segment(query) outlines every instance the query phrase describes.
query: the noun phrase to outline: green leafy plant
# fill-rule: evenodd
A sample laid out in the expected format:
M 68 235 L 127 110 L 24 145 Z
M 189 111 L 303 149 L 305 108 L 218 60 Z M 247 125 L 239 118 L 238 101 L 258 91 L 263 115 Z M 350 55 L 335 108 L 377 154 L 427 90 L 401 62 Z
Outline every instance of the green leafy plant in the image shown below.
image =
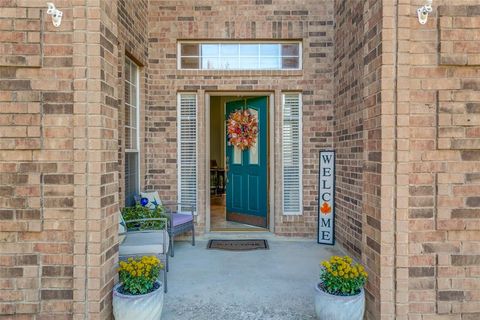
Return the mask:
M 159 205 L 154 208 L 156 209 L 150 209 L 138 203 L 132 207 L 126 207 L 122 209 L 122 215 L 125 221 L 142 219 L 155 218 L 169 218 L 165 213 L 165 208 Z M 144 222 L 126 222 L 128 230 L 155 230 L 162 229 L 166 226 L 164 221 L 146 221 Z
M 328 261 L 323 261 L 320 275 L 321 285 L 323 290 L 333 295 L 341 295 L 346 296 L 358 294 L 365 285 L 368 275 L 363 266 L 359 264 L 353 263 L 352 259 L 348 256 L 342 257 L 334 256 Z
M 155 289 L 155 283 L 159 275 L 160 270 L 164 268 L 164 266 L 158 258 L 154 256 L 144 256 L 140 258 L 130 258 L 126 261 L 121 261 L 119 264 L 120 266 L 118 270 L 120 279 L 124 293 L 132 295 L 137 295 L 149 293 Z

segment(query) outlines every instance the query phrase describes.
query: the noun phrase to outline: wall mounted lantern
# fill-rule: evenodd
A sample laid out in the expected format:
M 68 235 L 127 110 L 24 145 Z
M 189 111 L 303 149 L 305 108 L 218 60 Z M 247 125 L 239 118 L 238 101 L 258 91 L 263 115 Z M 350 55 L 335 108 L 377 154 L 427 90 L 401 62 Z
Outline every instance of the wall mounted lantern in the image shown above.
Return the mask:
M 423 25 L 427 23 L 428 15 L 430 13 L 433 11 L 432 6 L 432 4 L 433 0 L 426 0 L 426 1 L 425 5 L 417 9 L 417 12 L 419 23 Z
M 57 9 L 56 8 L 54 4 L 50 2 L 47 2 L 48 9 L 47 10 L 47 14 L 52 16 L 52 22 L 55 27 L 59 27 L 61 25 L 62 15 L 63 17 L 63 12 Z

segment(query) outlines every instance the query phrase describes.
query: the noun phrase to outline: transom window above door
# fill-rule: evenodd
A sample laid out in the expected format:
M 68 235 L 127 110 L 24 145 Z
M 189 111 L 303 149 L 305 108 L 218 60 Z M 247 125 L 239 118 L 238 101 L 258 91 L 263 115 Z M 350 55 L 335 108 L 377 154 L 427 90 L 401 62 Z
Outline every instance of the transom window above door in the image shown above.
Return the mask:
M 301 57 L 301 44 L 299 41 L 279 42 L 205 42 L 183 41 L 178 43 L 178 69 L 184 69 L 207 70 L 298 70 L 302 68 Z

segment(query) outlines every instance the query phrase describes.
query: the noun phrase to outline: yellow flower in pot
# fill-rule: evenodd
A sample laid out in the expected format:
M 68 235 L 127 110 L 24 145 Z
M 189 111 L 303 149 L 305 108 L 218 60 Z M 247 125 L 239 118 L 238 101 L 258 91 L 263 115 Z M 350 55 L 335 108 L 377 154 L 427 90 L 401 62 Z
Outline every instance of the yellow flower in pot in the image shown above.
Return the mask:
M 342 257 L 336 256 L 332 256 L 329 261 L 323 261 L 321 264 L 320 281 L 316 286 L 315 309 L 318 319 L 339 320 L 359 320 L 363 319 L 365 307 L 365 299 L 364 288 L 368 275 L 363 266 L 353 262 L 352 258 L 346 256 Z
M 121 261 L 118 268 L 120 283 L 115 286 L 113 292 L 113 311 L 115 319 L 120 320 L 143 319 L 147 320 L 160 319 L 163 307 L 164 292 L 161 282 L 158 281 L 159 273 L 164 267 L 160 260 L 154 256 L 145 256 L 137 258 L 130 258 L 126 261 Z

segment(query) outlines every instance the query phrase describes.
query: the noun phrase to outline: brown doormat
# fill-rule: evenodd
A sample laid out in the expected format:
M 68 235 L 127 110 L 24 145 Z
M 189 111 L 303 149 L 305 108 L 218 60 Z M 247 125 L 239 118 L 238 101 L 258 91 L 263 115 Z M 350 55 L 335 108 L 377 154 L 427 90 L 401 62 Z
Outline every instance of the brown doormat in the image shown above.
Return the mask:
M 217 249 L 221 250 L 240 251 L 255 250 L 259 249 L 268 250 L 269 248 L 267 240 L 261 239 L 244 239 L 242 240 L 209 240 L 207 245 L 207 249 Z

